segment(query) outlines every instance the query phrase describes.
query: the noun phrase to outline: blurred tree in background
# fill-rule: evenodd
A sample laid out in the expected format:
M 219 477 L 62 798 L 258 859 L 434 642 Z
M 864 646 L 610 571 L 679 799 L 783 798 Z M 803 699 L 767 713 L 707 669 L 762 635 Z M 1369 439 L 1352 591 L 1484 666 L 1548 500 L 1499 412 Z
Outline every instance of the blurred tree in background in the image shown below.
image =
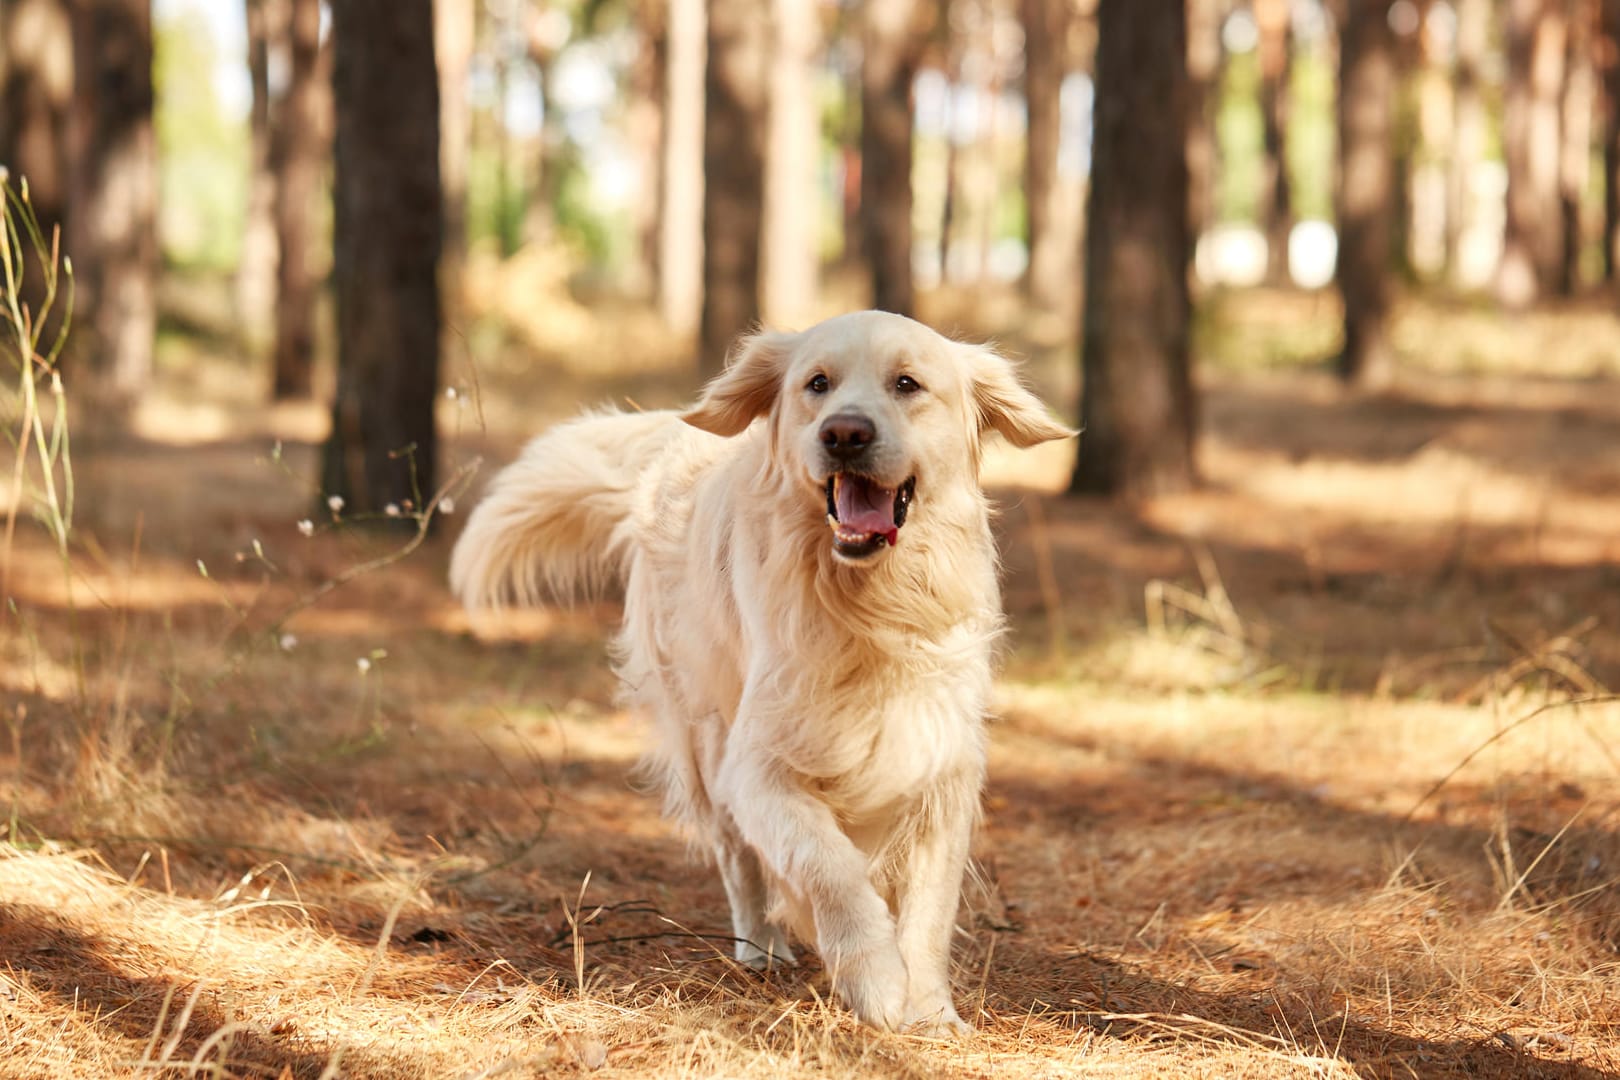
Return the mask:
M 333 7 L 335 131 L 334 248 L 339 365 L 331 428 L 323 455 L 323 491 L 342 500 L 353 513 L 408 513 L 422 508 L 437 484 L 437 445 L 434 407 L 439 385 L 440 310 L 436 269 L 442 241 L 438 101 L 432 6 L 429 0 L 344 0 Z
M 440 352 L 475 365 L 514 351 L 591 353 L 630 331 L 687 360 L 690 382 L 717 369 L 735 337 L 761 320 L 793 326 L 857 305 L 920 313 L 944 329 L 986 327 L 1075 372 L 1088 433 L 1074 489 L 1143 494 L 1192 482 L 1195 354 L 1209 349 L 1185 313 L 1215 310 L 1233 290 L 1259 288 L 1326 298 L 1338 331 L 1309 350 L 1361 390 L 1397 386 L 1404 356 L 1392 323 L 1407 296 L 1460 296 L 1521 306 L 1547 297 L 1580 302 L 1613 278 L 1620 227 L 1620 3 L 1609 0 L 1200 0 L 1130 7 L 1142 36 L 1106 38 L 1112 7 L 1073 0 L 435 0 L 406 57 L 362 44 L 369 81 L 389 91 L 333 100 L 333 55 L 344 35 L 389 36 L 406 10 L 305 0 L 0 0 L 0 158 L 29 182 L 43 221 L 65 223 L 81 286 L 77 379 L 94 380 L 112 415 L 140 409 L 153 366 L 196 349 L 212 298 L 227 295 L 232 359 L 276 399 L 339 402 L 326 482 L 362 500 L 398 501 L 404 490 L 376 454 L 411 452 L 432 471 L 431 396 Z M 422 79 L 436 85 L 436 176 L 414 157 L 427 135 L 388 128 L 427 102 Z M 650 363 L 614 344 L 603 363 Z
M 1101 0 L 1098 12 L 1097 81 L 1098 102 L 1086 241 L 1085 271 L 1088 282 L 1082 327 L 1083 395 L 1081 420 L 1086 444 L 1072 482 L 1074 492 L 1141 498 L 1185 489 L 1194 482 L 1193 443 L 1196 411 L 1190 372 L 1188 189 L 1185 138 L 1188 105 L 1186 11 L 1180 4 L 1155 5 L 1149 12 L 1127 0 Z M 1139 119 L 1151 115 L 1155 122 L 1144 126 Z

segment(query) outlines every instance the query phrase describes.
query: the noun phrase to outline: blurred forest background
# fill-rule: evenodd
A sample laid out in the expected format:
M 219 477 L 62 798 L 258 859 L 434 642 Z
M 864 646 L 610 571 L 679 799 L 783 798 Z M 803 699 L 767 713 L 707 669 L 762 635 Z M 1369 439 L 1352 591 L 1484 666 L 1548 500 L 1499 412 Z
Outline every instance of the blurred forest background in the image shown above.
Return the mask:
M 1187 487 L 1195 477 L 1193 363 L 1333 363 L 1352 387 L 1386 390 L 1403 362 L 1433 364 L 1428 332 L 1402 337 L 1398 306 L 1518 310 L 1609 295 L 1620 234 L 1620 10 L 1598 0 L 1197 1 L 1134 12 L 1080 0 L 888 0 L 873 4 L 466 0 L 381 8 L 292 0 L 249 2 L 7 0 L 0 154 L 76 262 L 79 326 L 66 359 L 101 425 L 127 421 L 154 385 L 204 359 L 225 362 L 266 401 L 332 401 L 325 487 L 370 510 L 407 497 L 406 483 L 378 461 L 410 444 L 422 480 L 436 477 L 432 392 L 503 356 L 592 352 L 611 370 L 687 365 L 694 376 L 716 372 L 735 336 L 759 322 L 795 327 L 834 311 L 867 305 L 933 318 L 948 330 L 996 332 L 1025 353 L 1072 349 L 1084 337 L 1086 451 L 1075 489 L 1137 496 Z M 1291 331 L 1258 341 L 1228 331 L 1254 322 L 1246 294 L 1302 311 Z M 1561 360 L 1571 374 L 1615 360 L 1607 339 Z M 1065 408 L 1078 394 L 1078 370 L 1052 386 Z
M 0 1074 L 113 1076 L 1040 1076 L 1620 1076 L 1620 705 L 1620 12 L 1611 0 L 0 0 L 0 164 L 6 168 L 0 473 Z M 616 705 L 603 650 L 615 600 L 471 625 L 442 581 L 455 523 L 521 441 L 585 405 L 664 408 L 690 400 L 741 333 L 870 306 L 908 313 L 962 338 L 996 340 L 1081 440 L 986 457 L 1012 632 L 992 723 L 990 779 L 956 955 L 958 1004 L 981 1033 L 956 1047 L 859 1030 L 833 1006 L 815 960 L 762 980 L 723 961 L 725 898 L 629 782 L 640 730 Z

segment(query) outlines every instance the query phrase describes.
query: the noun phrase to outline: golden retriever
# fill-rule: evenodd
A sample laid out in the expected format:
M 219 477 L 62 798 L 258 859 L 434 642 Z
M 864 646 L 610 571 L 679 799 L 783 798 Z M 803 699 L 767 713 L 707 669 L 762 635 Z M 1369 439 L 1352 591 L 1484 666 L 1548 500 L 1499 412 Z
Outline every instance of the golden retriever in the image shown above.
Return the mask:
M 713 851 L 729 898 L 738 960 L 756 967 L 793 960 L 787 930 L 817 949 L 840 996 L 861 1020 L 880 1027 L 946 1034 L 968 1030 L 954 1008 L 949 985 L 949 952 L 985 769 L 984 722 L 1002 616 L 987 502 L 977 482 L 983 438 L 993 430 L 1021 447 L 1071 436 L 1020 383 L 1008 362 L 988 348 L 951 341 L 906 317 L 863 311 L 836 317 L 800 333 L 764 332 L 742 340 L 726 368 L 689 411 L 591 415 L 553 428 L 497 476 L 455 547 L 449 576 L 469 608 L 533 602 L 616 578 L 625 584 L 624 616 L 614 653 L 627 697 L 655 719 L 657 742 L 649 757 L 672 816 L 692 827 Z

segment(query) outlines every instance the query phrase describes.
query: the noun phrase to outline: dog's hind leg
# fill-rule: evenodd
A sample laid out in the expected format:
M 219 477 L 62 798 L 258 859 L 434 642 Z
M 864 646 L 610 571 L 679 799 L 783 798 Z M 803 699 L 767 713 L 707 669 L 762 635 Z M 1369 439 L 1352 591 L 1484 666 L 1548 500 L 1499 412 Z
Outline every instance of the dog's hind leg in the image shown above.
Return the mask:
M 745 843 L 728 818 L 718 827 L 714 850 L 731 909 L 733 929 L 736 940 L 735 955 L 739 962 L 757 970 L 765 970 L 773 964 L 794 964 L 795 960 L 786 935 L 779 926 L 767 919 L 769 892 L 757 853 Z

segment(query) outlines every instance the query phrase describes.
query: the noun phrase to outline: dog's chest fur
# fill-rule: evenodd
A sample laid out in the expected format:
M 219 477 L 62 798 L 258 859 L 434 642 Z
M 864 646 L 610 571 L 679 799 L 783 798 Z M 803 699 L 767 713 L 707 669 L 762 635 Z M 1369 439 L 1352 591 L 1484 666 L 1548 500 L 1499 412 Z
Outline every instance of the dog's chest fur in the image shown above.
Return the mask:
M 742 738 L 811 785 L 841 818 L 893 817 L 898 802 L 923 799 L 936 782 L 976 782 L 983 770 L 983 718 L 991 683 L 991 655 L 1001 624 L 991 544 L 982 501 L 963 501 L 951 521 L 920 512 L 879 567 L 845 567 L 832 562 L 826 523 L 792 502 L 803 495 L 759 470 L 743 439 L 727 454 L 677 454 L 647 484 L 637 525 L 642 555 L 631 573 L 646 576 L 645 587 L 630 590 L 645 602 L 626 612 L 620 668 L 634 695 L 670 723 L 678 712 L 697 728 L 719 727 L 698 741 L 711 745 Z M 710 772 L 718 761 L 698 761 L 699 771 Z

